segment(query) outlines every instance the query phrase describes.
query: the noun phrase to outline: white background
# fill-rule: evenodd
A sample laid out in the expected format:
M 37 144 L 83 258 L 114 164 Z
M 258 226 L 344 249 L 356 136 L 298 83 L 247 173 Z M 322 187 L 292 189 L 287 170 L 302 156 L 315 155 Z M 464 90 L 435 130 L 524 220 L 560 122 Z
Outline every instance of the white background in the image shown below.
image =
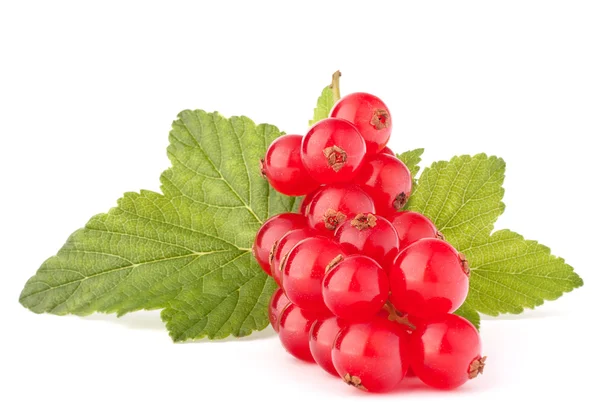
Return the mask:
M 572 413 L 598 413 L 597 307 L 598 299 L 598 141 L 600 137 L 600 12 L 597 1 L 492 1 L 429 2 L 247 2 L 126 2 L 2 1 L 0 8 L 0 257 L 2 262 L 0 293 L 0 414 L 185 413 L 406 413 L 542 413 L 568 410 Z M 342 92 L 369 91 L 385 99 L 394 116 L 393 148 L 398 151 L 425 146 L 424 164 L 458 154 L 484 152 L 501 156 L 507 161 L 505 211 L 497 228 L 508 227 L 547 245 L 573 265 L 586 282 L 584 287 L 531 313 L 483 320 L 481 332 L 489 364 L 484 375 L 454 392 L 432 391 L 414 381 L 388 395 L 366 395 L 287 355 L 270 329 L 247 340 L 172 344 L 156 312 L 140 312 L 120 318 L 96 314 L 87 318 L 35 315 L 18 305 L 19 290 L 42 262 L 57 251 L 72 231 L 83 226 L 92 215 L 108 210 L 125 190 L 159 189 L 158 175 L 169 165 L 165 150 L 171 121 L 181 109 L 200 108 L 272 123 L 289 132 L 303 133 L 318 94 L 334 70 L 342 69 Z

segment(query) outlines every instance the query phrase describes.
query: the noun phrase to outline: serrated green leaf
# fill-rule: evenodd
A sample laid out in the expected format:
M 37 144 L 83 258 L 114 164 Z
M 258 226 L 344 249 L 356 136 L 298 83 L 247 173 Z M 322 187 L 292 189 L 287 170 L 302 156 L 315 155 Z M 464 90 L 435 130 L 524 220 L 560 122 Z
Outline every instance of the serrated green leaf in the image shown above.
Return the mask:
M 480 316 L 478 312 L 467 303 L 464 303 L 459 309 L 454 312 L 454 314 L 461 316 L 469 321 L 478 329 L 480 328 Z
M 477 311 L 490 315 L 497 315 L 501 313 L 520 313 L 526 308 L 533 308 L 543 304 L 544 300 L 555 300 L 563 294 L 583 285 L 583 281 L 563 259 L 552 255 L 549 248 L 534 241 L 524 239 L 520 234 L 507 230 L 500 230 L 487 237 L 480 237 L 467 244 L 459 245 L 459 249 L 465 254 L 469 261 L 471 268 L 470 288 L 466 304 Z
M 317 101 L 317 104 L 313 112 L 313 119 L 309 121 L 309 127 L 319 121 L 328 117 L 334 104 L 334 99 L 331 84 L 322 90 L 322 92 Z
M 475 156 L 459 156 L 447 161 L 437 162 L 424 170 L 419 180 L 419 186 L 409 200 L 408 209 L 418 211 L 429 217 L 452 245 L 465 254 L 471 267 L 470 288 L 468 297 L 462 308 L 457 312 L 475 323 L 475 312 L 496 315 L 503 313 L 520 313 L 525 308 L 532 308 L 542 304 L 544 300 L 552 300 L 569 291 L 582 285 L 582 281 L 562 259 L 552 256 L 549 249 L 533 241 L 524 240 L 519 234 L 506 230 L 491 234 L 495 221 L 505 208 L 501 200 L 504 192 L 502 186 L 505 168 L 503 160 L 496 157 L 480 154 Z
M 266 299 L 275 286 L 252 260 L 251 247 L 257 229 L 265 219 L 277 213 L 290 210 L 296 200 L 275 193 L 260 176 L 258 163 L 270 141 L 282 134 L 277 128 L 267 125 L 256 125 L 246 117 L 224 118 L 218 114 L 201 111 L 183 111 L 173 125 L 168 153 L 173 166 L 161 176 L 163 194 L 146 191 L 127 193 L 109 213 L 93 217 L 84 228 L 75 232 L 57 254 L 46 261 L 27 283 L 19 298 L 23 305 L 35 312 L 82 315 L 99 312 L 124 314 L 135 310 L 165 308 L 162 315 L 175 341 L 203 337 L 216 338 L 247 335 L 268 325 Z
M 421 157 L 424 152 L 424 148 L 418 148 L 410 151 L 406 151 L 400 154 L 397 154 L 397 158 L 401 160 L 408 168 L 410 172 L 414 182 L 417 175 L 420 169 L 419 163 L 421 162 Z

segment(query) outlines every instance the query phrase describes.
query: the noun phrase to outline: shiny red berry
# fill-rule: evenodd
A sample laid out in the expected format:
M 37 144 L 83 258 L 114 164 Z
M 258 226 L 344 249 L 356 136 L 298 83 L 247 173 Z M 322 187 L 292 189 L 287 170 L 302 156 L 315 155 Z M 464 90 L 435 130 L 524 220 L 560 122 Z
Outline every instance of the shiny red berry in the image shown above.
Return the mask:
M 345 382 L 362 390 L 373 392 L 382 392 L 394 388 L 404 377 L 409 364 L 408 357 L 409 348 L 407 332 L 403 329 L 402 325 L 378 316 L 366 323 L 352 323 L 341 330 L 335 341 L 332 353 L 332 359 L 335 369 Z
M 320 190 L 325 186 L 321 186 L 319 187 L 302 198 L 301 202 L 298 208 L 298 213 L 304 215 L 306 215 L 311 202 L 315 195 L 316 194 L 317 194 L 319 190 Z
M 344 253 L 340 245 L 333 240 L 320 236 L 306 238 L 292 248 L 284 259 L 283 274 L 283 288 L 291 302 L 302 308 L 317 311 L 326 311 L 327 309 L 323 300 L 322 285 L 325 274 L 332 261 L 338 257 L 343 257 Z
M 383 150 L 389 140 L 392 129 L 392 121 L 390 113 L 386 105 L 376 96 L 366 93 L 354 93 L 345 96 L 336 103 L 332 109 L 330 116 L 347 120 L 354 124 L 363 137 L 367 145 L 367 149 L 368 153 L 373 154 Z
M 271 268 L 269 259 L 273 244 L 281 238 L 284 234 L 293 229 L 302 228 L 306 226 L 306 220 L 304 216 L 293 213 L 283 213 L 269 218 L 261 227 L 258 231 L 252 248 L 254 256 L 259 264 L 266 273 L 271 275 Z
M 282 310 L 279 320 L 279 337 L 282 344 L 286 350 L 296 358 L 309 362 L 314 362 L 309 346 L 309 335 L 310 329 L 315 320 L 326 317 L 326 315 L 319 314 L 312 311 L 303 309 L 293 304 L 289 304 Z
M 412 187 L 412 180 L 410 172 L 406 166 L 398 158 L 385 154 L 378 154 L 365 162 L 354 182 L 359 185 L 372 197 L 378 214 L 385 216 L 393 212 L 400 210 L 406 203 L 410 195 Z
M 369 213 L 361 213 L 339 226 L 335 233 L 335 238 L 342 246 L 347 253 L 359 253 L 370 257 L 376 261 L 386 270 L 390 267 L 399 250 L 399 243 L 396 231 L 390 222 L 386 219 L 380 216 Z
M 442 235 L 438 231 L 433 222 L 423 215 L 417 212 L 409 211 L 404 211 L 400 212 L 394 212 L 388 215 L 387 217 L 397 232 L 399 240 L 399 246 L 401 250 L 420 239 L 429 238 L 436 238 L 443 239 Z
M 279 318 L 282 311 L 290 302 L 281 288 L 278 288 L 273 294 L 270 301 L 269 306 L 269 318 L 271 325 L 276 332 L 280 331 L 279 330 Z
M 411 367 L 415 374 L 425 383 L 433 387 L 443 389 L 453 389 L 483 373 L 486 358 L 481 356 L 481 344 L 480 337 L 475 327 L 467 320 L 459 316 L 449 314 L 430 320 L 417 329 L 411 336 L 410 343 Z
M 350 322 L 361 322 L 370 320 L 381 310 L 388 297 L 389 289 L 388 277 L 381 266 L 371 258 L 363 255 L 351 255 L 344 258 L 340 257 L 338 261 L 330 267 L 323 282 L 323 298 L 329 310 L 335 315 Z
M 429 318 L 453 312 L 461 306 L 467 296 L 469 285 L 469 270 L 467 262 L 464 256 L 456 251 L 448 242 L 430 238 L 418 240 L 400 252 L 390 270 L 390 301 L 396 309 L 411 316 L 419 318 Z
M 315 231 L 308 227 L 292 230 L 283 235 L 282 238 L 273 245 L 273 251 L 271 257 L 271 274 L 278 285 L 282 287 L 283 269 L 283 259 L 297 243 L 307 238 L 315 235 Z
M 313 125 L 302 140 L 302 161 L 308 172 L 315 181 L 324 184 L 347 182 L 351 181 L 356 175 L 366 155 L 366 146 L 363 138 L 354 125 L 345 120 L 336 118 L 327 118 Z
M 334 367 L 331 357 L 331 353 L 334 342 L 335 339 L 345 324 L 342 320 L 336 317 L 328 317 L 330 318 L 315 321 L 310 331 L 309 345 L 311 353 L 314 359 L 319 366 L 334 376 L 338 376 L 337 372 Z
M 364 191 L 356 185 L 330 185 L 324 187 L 313 197 L 307 212 L 307 218 L 309 226 L 321 233 L 332 236 L 337 227 L 343 223 L 346 219 L 353 218 L 359 213 L 366 212 L 370 212 L 375 213 L 375 206 L 370 196 Z
M 385 154 L 390 155 L 396 157 L 396 155 L 393 150 L 386 146 L 380 152 L 381 154 Z
M 274 140 L 268 147 L 265 157 L 261 162 L 261 171 L 263 175 L 274 189 L 283 194 L 293 196 L 299 196 L 307 194 L 317 188 L 319 184 L 311 178 L 301 160 L 301 146 L 302 136 L 298 135 L 284 135 Z

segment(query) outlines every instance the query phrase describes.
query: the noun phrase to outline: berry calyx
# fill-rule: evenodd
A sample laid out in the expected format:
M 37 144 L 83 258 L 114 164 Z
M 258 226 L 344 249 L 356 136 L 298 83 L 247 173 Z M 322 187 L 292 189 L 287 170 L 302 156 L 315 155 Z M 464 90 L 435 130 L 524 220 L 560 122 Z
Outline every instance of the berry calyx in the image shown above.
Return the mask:
M 261 227 L 258 231 L 253 244 L 252 250 L 255 258 L 266 274 L 271 275 L 271 268 L 270 261 L 271 251 L 274 243 L 280 239 L 284 234 L 291 230 L 306 227 L 306 218 L 301 215 L 293 213 L 283 213 L 269 218 Z
M 404 313 L 419 318 L 429 318 L 453 312 L 461 306 L 468 294 L 469 282 L 466 261 L 448 242 L 437 239 L 426 238 L 416 241 L 400 252 L 393 264 L 389 273 L 391 295 L 390 300 L 394 307 Z
M 374 317 L 382 308 L 387 299 L 389 291 L 388 278 L 381 266 L 369 257 L 361 255 L 352 255 L 344 258 L 340 257 L 327 273 L 323 282 L 323 299 L 329 310 L 335 315 L 345 320 L 355 322 L 367 321 Z
M 327 267 L 333 259 L 340 255 L 344 255 L 342 248 L 338 243 L 322 236 L 308 237 L 295 245 L 283 260 L 283 288 L 290 301 L 300 307 L 316 311 L 326 311 L 327 309 L 323 299 L 322 286 Z
M 301 160 L 301 146 L 302 136 L 298 135 L 284 135 L 274 140 L 269 146 L 266 153 L 265 158 L 261 160 L 261 172 L 275 190 L 286 195 L 293 196 L 299 196 L 304 195 L 316 189 L 319 185 L 308 173 Z
M 481 356 L 481 343 L 479 334 L 474 326 L 468 320 L 456 315 L 449 314 L 424 322 L 411 336 L 410 342 L 411 360 L 411 367 L 416 375 L 425 383 L 433 387 L 443 389 L 453 389 L 476 377 L 483 372 L 486 358 Z
M 334 367 L 331 356 L 331 351 L 335 340 L 341 329 L 347 324 L 337 317 L 328 317 L 330 318 L 315 321 L 312 326 L 310 331 L 309 344 L 310 350 L 313 357 L 317 364 L 326 371 L 334 376 L 338 376 L 337 372 Z
M 394 228 L 390 222 L 382 216 L 374 215 L 370 213 L 360 213 L 351 220 L 343 223 L 335 232 L 335 238 L 348 253 L 359 253 L 370 257 L 376 261 L 386 270 L 388 270 L 399 251 L 399 245 L 398 236 Z
M 403 211 L 401 212 L 394 212 L 387 215 L 387 219 L 390 221 L 397 233 L 399 241 L 399 249 L 401 250 L 420 239 L 429 238 L 434 238 L 443 239 L 443 238 L 432 221 L 420 213 L 412 211 Z
M 309 346 L 309 335 L 310 329 L 315 320 L 327 316 L 309 310 L 303 309 L 293 304 L 288 304 L 282 311 L 279 320 L 279 337 L 282 344 L 286 350 L 296 358 L 309 362 L 314 362 Z
M 385 104 L 376 96 L 366 93 L 354 93 L 345 96 L 336 103 L 332 109 L 330 116 L 347 120 L 354 124 L 366 142 L 368 153 L 373 154 L 377 153 L 383 150 L 389 140 L 392 129 L 392 121 L 389 110 Z
M 306 227 L 304 228 L 292 230 L 283 235 L 280 240 L 273 245 L 272 254 L 270 257 L 271 261 L 271 275 L 280 287 L 282 286 L 283 270 L 283 259 L 296 244 L 305 239 L 312 236 L 315 236 L 315 232 L 310 228 Z
M 408 335 L 399 324 L 390 321 L 382 317 L 376 316 L 371 321 L 364 323 L 351 323 L 341 330 L 336 339 L 332 351 L 332 361 L 337 372 L 346 383 L 364 391 L 375 392 L 382 392 L 394 388 L 404 377 L 409 364 L 408 357 L 409 340 Z
M 401 209 L 406 203 L 411 193 L 412 187 L 412 178 L 409 169 L 397 158 L 389 155 L 380 153 L 366 160 L 355 180 L 355 183 L 360 185 L 373 199 L 378 214 L 385 216 Z
M 281 288 L 278 288 L 273 294 L 270 301 L 269 306 L 269 316 L 270 324 L 277 333 L 279 330 L 279 318 L 282 311 L 290 302 Z
M 351 181 L 356 175 L 366 155 L 366 143 L 354 125 L 345 120 L 333 118 L 327 118 L 313 125 L 302 140 L 301 149 L 301 159 L 309 175 L 316 181 L 323 184 L 327 184 Z
M 314 195 L 307 211 L 307 218 L 309 226 L 323 234 L 333 235 L 333 231 L 348 218 L 354 218 L 358 213 L 365 212 L 375 212 L 375 207 L 373 201 L 366 192 L 357 186 L 351 185 L 329 185 L 322 188 Z

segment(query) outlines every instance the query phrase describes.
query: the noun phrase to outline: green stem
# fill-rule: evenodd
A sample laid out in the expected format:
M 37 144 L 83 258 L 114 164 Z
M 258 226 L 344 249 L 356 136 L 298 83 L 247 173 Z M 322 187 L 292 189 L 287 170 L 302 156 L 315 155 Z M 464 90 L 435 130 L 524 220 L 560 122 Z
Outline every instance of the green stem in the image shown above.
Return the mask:
M 332 82 L 330 86 L 332 90 L 333 98 L 334 103 L 340 100 L 341 97 L 340 92 L 339 78 L 341 77 L 341 73 L 338 69 L 332 76 Z

